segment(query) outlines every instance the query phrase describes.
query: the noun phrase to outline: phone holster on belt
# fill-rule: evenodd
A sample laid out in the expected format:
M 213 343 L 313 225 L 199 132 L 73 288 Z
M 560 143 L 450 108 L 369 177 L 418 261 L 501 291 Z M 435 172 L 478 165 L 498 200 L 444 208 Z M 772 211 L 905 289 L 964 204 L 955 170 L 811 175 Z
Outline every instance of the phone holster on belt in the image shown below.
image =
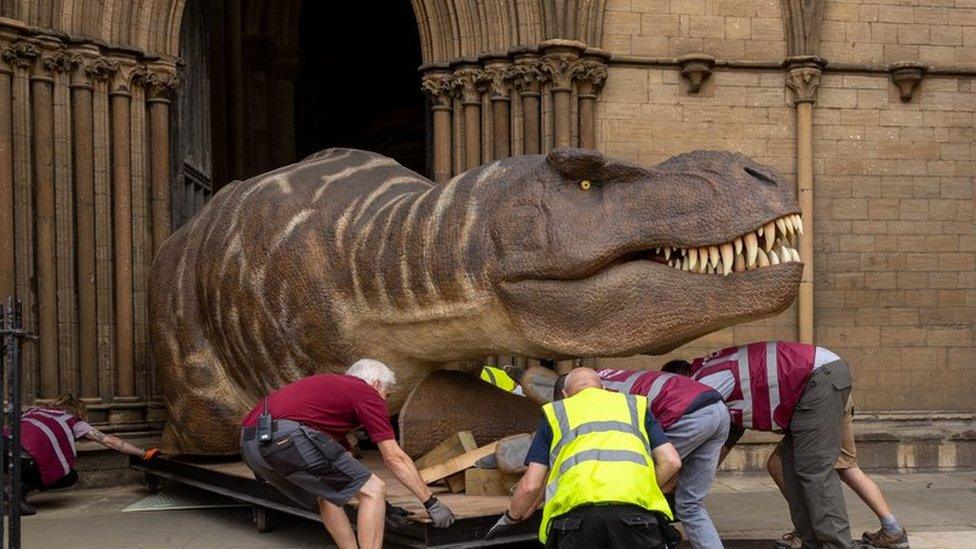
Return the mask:
M 268 405 L 268 400 L 266 396 L 264 402 L 262 411 L 258 418 L 257 424 L 256 437 L 260 445 L 267 445 L 272 441 L 273 433 L 272 417 L 269 412 Z

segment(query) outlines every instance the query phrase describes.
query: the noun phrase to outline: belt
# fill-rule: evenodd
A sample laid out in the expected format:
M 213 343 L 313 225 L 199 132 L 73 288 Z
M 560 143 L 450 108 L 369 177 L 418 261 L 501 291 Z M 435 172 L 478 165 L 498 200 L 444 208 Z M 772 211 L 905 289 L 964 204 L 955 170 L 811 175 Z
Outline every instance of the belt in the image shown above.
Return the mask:
M 284 419 L 272 421 L 272 434 L 275 435 L 280 431 L 285 432 L 289 432 L 299 430 L 302 426 L 300 423 L 292 420 Z M 251 441 L 256 437 L 257 429 L 256 425 L 242 428 L 242 437 L 244 441 Z

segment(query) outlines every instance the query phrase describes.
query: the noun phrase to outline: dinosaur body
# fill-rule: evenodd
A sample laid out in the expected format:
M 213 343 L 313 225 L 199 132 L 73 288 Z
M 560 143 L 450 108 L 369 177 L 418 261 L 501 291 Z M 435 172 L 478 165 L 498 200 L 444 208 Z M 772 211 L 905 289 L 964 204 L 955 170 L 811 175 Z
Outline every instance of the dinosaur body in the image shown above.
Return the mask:
M 348 149 L 330 149 L 290 166 L 223 188 L 199 214 L 166 241 L 153 264 L 150 300 L 155 357 L 170 417 L 164 436 L 166 451 L 199 454 L 236 453 L 239 420 L 267 391 L 316 372 L 340 372 L 359 357 L 377 358 L 391 366 L 400 382 L 389 403 L 394 412 L 419 380 L 445 363 L 496 354 L 559 358 L 664 352 L 717 328 L 781 311 L 793 301 L 802 265 L 795 262 L 760 268 L 731 268 L 749 249 L 728 257 L 730 275 L 722 277 L 726 250 L 720 250 L 717 264 L 695 273 L 687 260 L 694 250 L 729 244 L 780 219 L 792 224 L 798 209 L 786 184 L 768 169 L 732 153 L 690 153 L 649 170 L 591 152 L 565 148 L 543 156 L 515 157 L 479 167 L 440 186 L 380 155 Z M 775 241 L 791 259 L 788 239 Z

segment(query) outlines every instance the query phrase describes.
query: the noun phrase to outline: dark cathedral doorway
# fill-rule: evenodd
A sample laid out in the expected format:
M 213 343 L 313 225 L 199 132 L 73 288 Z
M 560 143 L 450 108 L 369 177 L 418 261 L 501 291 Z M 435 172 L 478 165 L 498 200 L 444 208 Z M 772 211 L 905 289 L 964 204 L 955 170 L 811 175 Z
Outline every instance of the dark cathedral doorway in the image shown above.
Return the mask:
M 173 228 L 185 223 L 225 183 L 257 175 L 330 147 L 360 148 L 389 156 L 411 169 L 428 176 L 426 105 L 420 82 L 421 47 L 416 20 L 409 0 L 364 0 L 356 2 L 327 2 L 316 0 L 187 0 L 181 30 L 180 55 L 184 62 L 183 81 L 172 110 Z

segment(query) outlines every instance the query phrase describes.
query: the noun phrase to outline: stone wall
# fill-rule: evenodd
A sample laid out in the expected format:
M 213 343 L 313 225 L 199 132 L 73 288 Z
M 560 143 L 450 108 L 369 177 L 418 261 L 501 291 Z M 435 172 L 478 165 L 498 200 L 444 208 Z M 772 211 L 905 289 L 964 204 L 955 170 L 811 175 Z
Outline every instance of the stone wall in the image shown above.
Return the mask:
M 814 239 L 814 321 L 816 342 L 840 352 L 854 364 L 859 409 L 880 411 L 919 410 L 976 411 L 976 340 L 976 215 L 974 209 L 976 74 L 976 4 L 954 0 L 918 1 L 911 5 L 870 2 L 826 2 L 818 54 L 827 60 L 813 107 Z M 782 66 L 787 48 L 782 14 L 786 2 L 764 1 L 703 2 L 612 0 L 607 4 L 604 46 L 612 55 L 607 82 L 598 105 L 598 146 L 606 153 L 649 164 L 695 148 L 724 148 L 740 151 L 777 168 L 787 179 L 796 180 L 797 132 L 795 109 Z M 669 355 L 696 356 L 721 347 L 761 339 L 797 339 L 796 306 L 778 316 L 711 334 Z M 715 68 L 697 93 L 691 93 L 677 56 L 696 52 L 717 57 Z M 920 60 L 927 72 L 906 102 L 892 79 L 893 64 Z M 601 364 L 625 367 L 657 367 L 668 357 L 601 360 Z

